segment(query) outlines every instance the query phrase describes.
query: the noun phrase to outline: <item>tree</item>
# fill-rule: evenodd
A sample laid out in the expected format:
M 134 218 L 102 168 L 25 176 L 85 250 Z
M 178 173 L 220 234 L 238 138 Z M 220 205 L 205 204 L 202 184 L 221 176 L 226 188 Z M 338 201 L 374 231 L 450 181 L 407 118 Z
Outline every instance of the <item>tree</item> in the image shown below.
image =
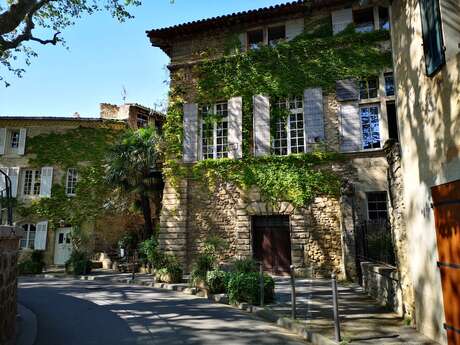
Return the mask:
M 162 182 L 160 170 L 161 159 L 160 148 L 160 138 L 154 128 L 149 127 L 136 130 L 129 129 L 116 144 L 110 149 L 107 160 L 106 181 L 111 185 L 119 190 L 123 194 L 132 196 L 142 211 L 144 219 L 144 224 L 143 239 L 149 238 L 153 233 L 152 214 L 150 197 L 154 195 L 154 200 L 159 200 L 162 187 Z
M 6 0 L 6 8 L 0 0 L 0 64 L 4 65 L 6 69 L 18 76 L 22 75 L 24 69 L 15 67 L 12 63 L 22 54 L 25 58 L 26 64 L 30 64 L 30 58 L 37 55 L 34 50 L 24 44 L 28 42 L 37 42 L 44 45 L 50 44 L 54 45 L 65 42 L 60 33 L 63 29 L 74 24 L 76 19 L 80 18 L 84 15 L 90 15 L 96 12 L 105 10 L 110 12 L 112 16 L 121 21 L 132 17 L 126 8 L 132 5 L 137 6 L 141 4 L 142 0 Z M 48 38 L 36 36 L 37 28 L 41 32 L 50 32 Z M 7 86 L 9 85 L 0 74 L 0 80 Z

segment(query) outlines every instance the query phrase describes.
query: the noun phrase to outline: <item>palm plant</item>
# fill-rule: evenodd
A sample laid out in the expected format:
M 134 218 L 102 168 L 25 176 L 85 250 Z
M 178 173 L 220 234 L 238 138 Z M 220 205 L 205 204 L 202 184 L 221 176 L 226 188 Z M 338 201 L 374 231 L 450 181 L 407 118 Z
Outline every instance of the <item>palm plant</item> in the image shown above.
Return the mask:
M 107 157 L 107 162 L 106 181 L 120 192 L 125 195 L 133 197 L 142 211 L 144 219 L 144 230 L 142 236 L 143 239 L 149 238 L 153 233 L 152 213 L 150 196 L 153 194 L 155 196 L 154 200 L 159 200 L 161 191 L 162 182 L 160 170 L 161 159 L 160 148 L 160 137 L 152 127 L 148 127 L 137 130 L 128 130 L 110 150 Z

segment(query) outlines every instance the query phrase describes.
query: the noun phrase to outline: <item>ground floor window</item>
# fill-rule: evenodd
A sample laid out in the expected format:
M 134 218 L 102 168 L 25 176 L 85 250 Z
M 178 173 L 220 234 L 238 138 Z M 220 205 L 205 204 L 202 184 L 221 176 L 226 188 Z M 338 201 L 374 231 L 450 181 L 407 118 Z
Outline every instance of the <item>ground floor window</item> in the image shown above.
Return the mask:
M 24 224 L 22 227 L 24 231 L 24 235 L 20 240 L 20 248 L 25 249 L 25 248 L 34 249 L 35 238 L 36 232 L 36 228 L 34 224 Z
M 387 192 L 384 191 L 380 192 L 367 192 L 367 197 L 368 219 L 371 220 L 387 220 L 388 216 L 387 197 Z

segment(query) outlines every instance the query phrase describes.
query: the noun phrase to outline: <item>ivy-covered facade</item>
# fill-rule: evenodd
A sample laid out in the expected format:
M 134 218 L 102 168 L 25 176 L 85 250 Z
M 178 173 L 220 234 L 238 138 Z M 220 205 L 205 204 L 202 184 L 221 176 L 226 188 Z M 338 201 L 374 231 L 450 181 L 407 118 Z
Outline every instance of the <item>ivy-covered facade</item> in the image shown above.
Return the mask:
M 127 104 L 120 106 L 101 104 L 101 118 L 59 117 L 0 117 L 0 169 L 8 175 L 11 181 L 11 190 L 14 203 L 14 223 L 25 231 L 20 243 L 21 250 L 43 250 L 46 265 L 63 265 L 67 261 L 77 238 L 88 252 L 110 252 L 114 249 L 119 238 L 127 231 L 142 227 L 143 221 L 141 215 L 126 208 L 116 208 L 117 200 L 112 200 L 114 193 L 104 180 L 105 176 L 105 159 L 110 147 L 125 129 L 131 127 L 135 128 L 149 124 L 161 126 L 164 120 L 162 115 L 139 105 Z M 2 174 L 0 178 L 0 190 L 4 189 L 5 181 Z
M 382 1 L 363 6 L 358 3 L 338 1 L 295 1 L 287 4 L 148 31 L 151 43 L 169 55 L 171 76 L 170 105 L 164 131 L 168 149 L 165 169 L 166 183 L 160 229 L 160 242 L 164 249 L 176 255 L 189 268 L 207 235 L 217 234 L 227 240 L 229 247 L 222 259 L 237 257 L 253 257 L 263 262 L 266 269 L 274 273 L 285 273 L 292 264 L 299 272 L 325 276 L 333 272 L 352 278 L 356 276 L 355 231 L 359 224 L 371 220 L 386 222 L 389 216 L 386 175 L 387 165 L 382 148 L 387 139 L 396 137 L 394 99 L 388 2 Z

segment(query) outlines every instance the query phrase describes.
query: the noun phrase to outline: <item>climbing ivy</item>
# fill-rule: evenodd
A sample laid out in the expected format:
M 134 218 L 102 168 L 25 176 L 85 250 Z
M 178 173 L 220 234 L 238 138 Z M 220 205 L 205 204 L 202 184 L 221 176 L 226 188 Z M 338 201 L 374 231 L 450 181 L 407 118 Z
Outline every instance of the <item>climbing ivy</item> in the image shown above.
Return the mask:
M 381 42 L 390 40 L 389 31 L 377 31 L 369 33 L 357 33 L 351 25 L 339 35 L 333 36 L 330 20 L 307 24 L 307 30 L 292 41 L 280 43 L 275 47 L 264 46 L 259 49 L 246 52 L 234 53 L 235 37 L 229 37 L 225 47 L 227 55 L 218 59 L 209 58 L 196 65 L 192 71 L 196 80 L 196 103 L 211 103 L 237 96 L 243 97 L 243 160 L 222 159 L 200 161 L 192 169 L 192 175 L 197 179 L 206 179 L 208 183 L 220 180 L 231 181 L 244 188 L 257 186 L 268 200 L 287 200 L 298 206 L 304 205 L 315 196 L 320 194 L 337 195 L 340 183 L 340 178 L 328 169 L 316 169 L 317 166 L 340 159 L 339 154 L 317 152 L 285 157 L 275 156 L 257 158 L 251 157 L 252 137 L 252 97 L 256 94 L 263 94 L 275 98 L 283 98 L 303 95 L 304 88 L 320 86 L 325 94 L 333 92 L 337 80 L 349 78 L 360 78 L 379 74 L 383 69 L 392 65 L 391 53 L 382 48 Z M 187 171 L 179 162 L 182 150 L 183 130 L 182 106 L 187 89 L 187 80 L 179 69 L 173 76 L 173 87 L 170 94 L 170 106 L 165 127 L 165 136 L 169 153 L 165 168 L 166 175 L 176 183 L 187 175 Z M 272 119 L 286 116 L 285 112 L 272 113 Z

